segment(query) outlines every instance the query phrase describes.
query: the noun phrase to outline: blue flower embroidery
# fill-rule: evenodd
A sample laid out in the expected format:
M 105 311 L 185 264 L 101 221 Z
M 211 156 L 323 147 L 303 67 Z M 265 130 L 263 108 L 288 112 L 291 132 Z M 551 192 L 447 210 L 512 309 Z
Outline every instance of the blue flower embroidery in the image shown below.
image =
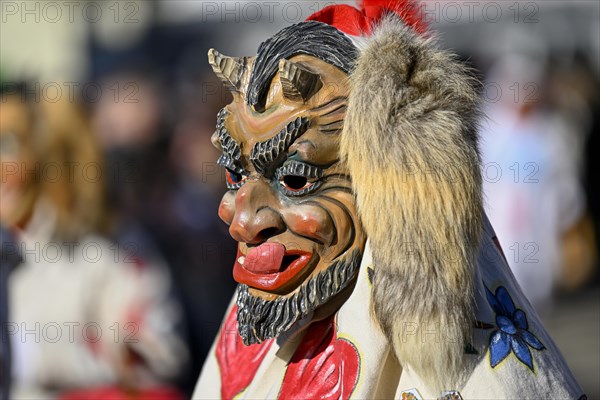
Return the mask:
M 545 349 L 544 345 L 528 330 L 528 324 L 526 314 L 520 309 L 516 309 L 513 301 L 507 290 L 502 285 L 496 289 L 495 296 L 486 286 L 486 294 L 488 302 L 496 314 L 496 324 L 499 329 L 493 332 L 490 337 L 490 361 L 492 369 L 496 366 L 509 355 L 512 350 L 519 361 L 528 366 L 533 372 L 533 362 L 531 352 L 529 347 L 539 350 Z

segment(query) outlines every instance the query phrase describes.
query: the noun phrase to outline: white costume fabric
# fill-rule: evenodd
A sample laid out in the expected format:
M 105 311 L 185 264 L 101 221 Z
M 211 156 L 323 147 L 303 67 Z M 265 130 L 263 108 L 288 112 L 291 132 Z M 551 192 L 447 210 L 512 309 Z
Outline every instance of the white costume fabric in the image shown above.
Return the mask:
M 22 234 L 19 248 L 23 261 L 10 275 L 8 285 L 10 311 L 8 334 L 13 354 L 13 383 L 12 398 L 52 398 L 66 391 L 100 386 L 133 383 L 143 386 L 155 384 L 178 373 L 187 361 L 187 349 L 175 330 L 179 311 L 168 298 L 169 277 L 155 265 L 142 265 L 137 256 L 115 246 L 99 236 L 88 236 L 79 241 L 66 244 L 51 239 L 55 229 L 55 215 L 49 203 L 40 201 L 36 206 L 32 219 Z
M 475 334 L 474 343 L 465 350 L 465 357 L 470 358 L 470 370 L 465 372 L 467 379 L 463 387 L 452 387 L 441 393 L 434 393 L 416 373 L 399 365 L 387 340 L 370 315 L 371 275 L 378 267 L 372 263 L 368 244 L 363 257 L 355 290 L 333 318 L 317 322 L 306 328 L 307 321 L 300 321 L 293 332 L 288 332 L 274 341 L 270 340 L 258 345 L 244 346 L 238 336 L 234 314 L 231 307 L 218 337 L 208 357 L 195 390 L 193 399 L 238 398 L 242 399 L 331 398 L 349 399 L 384 398 L 407 399 L 579 399 L 585 398 L 558 349 L 542 326 L 538 316 L 519 288 L 506 262 L 490 224 L 486 221 L 484 237 L 478 255 Z M 444 327 L 429 327 L 421 341 L 453 340 L 445 336 Z M 435 293 L 423 293 L 422 296 L 435 296 Z M 406 320 L 408 333 L 411 322 Z

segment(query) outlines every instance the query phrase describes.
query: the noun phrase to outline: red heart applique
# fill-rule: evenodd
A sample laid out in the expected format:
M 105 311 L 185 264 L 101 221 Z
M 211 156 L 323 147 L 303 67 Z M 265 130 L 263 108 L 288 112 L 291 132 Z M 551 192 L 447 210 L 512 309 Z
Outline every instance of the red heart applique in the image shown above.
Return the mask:
M 325 320 L 314 323 L 309 328 L 293 356 L 288 366 L 279 395 L 279 400 L 294 399 L 348 399 L 357 385 L 360 365 L 360 356 L 355 346 L 348 340 L 336 337 L 334 316 Z
M 234 306 L 227 317 L 216 346 L 216 355 L 221 374 L 221 395 L 222 399 L 231 399 L 245 388 L 252 382 L 257 370 L 267 353 L 273 342 L 272 338 L 261 343 L 247 346 L 243 344 L 242 340 L 238 333 L 237 312 L 237 306 Z

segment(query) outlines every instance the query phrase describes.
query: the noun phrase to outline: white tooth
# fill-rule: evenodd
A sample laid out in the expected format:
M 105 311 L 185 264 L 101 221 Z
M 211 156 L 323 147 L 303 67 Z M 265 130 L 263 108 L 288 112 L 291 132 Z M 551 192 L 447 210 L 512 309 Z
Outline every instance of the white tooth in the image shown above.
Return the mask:
M 239 264 L 242 265 L 244 264 L 245 258 L 244 256 L 240 256 L 237 261 L 238 261 Z

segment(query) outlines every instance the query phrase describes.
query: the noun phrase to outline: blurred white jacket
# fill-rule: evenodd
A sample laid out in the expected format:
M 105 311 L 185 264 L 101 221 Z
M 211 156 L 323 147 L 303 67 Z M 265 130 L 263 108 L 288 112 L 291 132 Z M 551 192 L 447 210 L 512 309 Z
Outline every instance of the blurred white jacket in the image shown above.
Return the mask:
M 11 275 L 8 282 L 10 317 L 8 329 L 13 353 L 13 398 L 44 398 L 70 390 L 110 385 L 117 385 L 129 388 L 141 388 L 159 384 L 178 375 L 186 363 L 188 356 L 187 350 L 175 327 L 180 318 L 180 309 L 169 300 L 170 279 L 163 266 L 143 264 L 133 245 L 126 249 L 120 248 L 99 236 L 88 236 L 76 242 L 57 242 L 52 239 L 56 221 L 51 205 L 42 201 L 36 207 L 33 216 L 21 237 L 20 250 L 23 262 Z

